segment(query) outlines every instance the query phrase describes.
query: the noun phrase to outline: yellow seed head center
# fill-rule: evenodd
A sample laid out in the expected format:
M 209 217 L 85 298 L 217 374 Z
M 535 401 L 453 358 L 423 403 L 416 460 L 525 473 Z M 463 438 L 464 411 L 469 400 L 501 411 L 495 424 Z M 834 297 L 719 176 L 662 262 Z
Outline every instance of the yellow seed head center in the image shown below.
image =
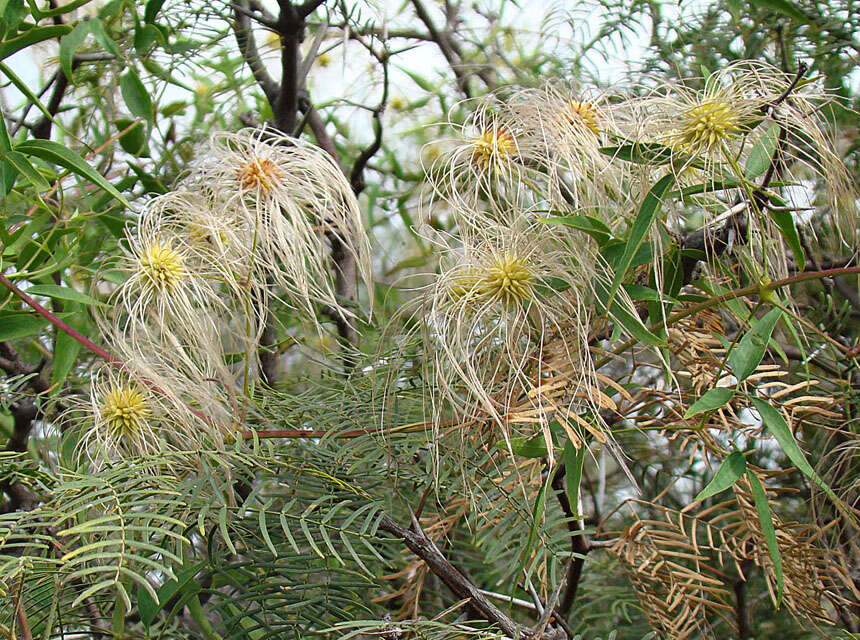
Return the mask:
M 739 116 L 728 102 L 721 100 L 708 100 L 691 108 L 684 113 L 679 142 L 684 146 L 690 147 L 692 151 L 705 150 L 711 151 L 716 148 L 738 131 L 741 123 Z
M 472 139 L 472 159 L 474 163 L 487 170 L 497 171 L 503 169 L 511 160 L 516 150 L 516 143 L 514 138 L 506 129 L 494 125 L 482 131 L 480 135 Z
M 174 289 L 186 274 L 184 257 L 171 247 L 169 243 L 156 241 L 143 250 L 138 260 L 138 265 L 141 277 L 147 285 L 159 291 L 169 291 Z
M 280 184 L 285 176 L 283 170 L 274 162 L 266 158 L 260 158 L 255 156 L 250 158 L 242 164 L 238 170 L 237 179 L 242 190 L 249 191 L 258 190 L 265 194 L 270 192 Z
M 568 102 L 567 111 L 565 115 L 569 123 L 575 127 L 585 127 L 595 134 L 599 134 L 598 113 L 591 103 L 578 101 L 571 98 Z
M 510 253 L 496 258 L 495 262 L 487 267 L 480 277 L 479 288 L 481 293 L 494 300 L 509 305 L 525 301 L 529 298 L 534 280 L 534 276 L 526 260 Z
M 123 437 L 138 434 L 146 421 L 150 418 L 151 413 L 144 396 L 134 385 L 124 385 L 112 388 L 104 397 L 100 407 L 100 415 L 113 435 Z

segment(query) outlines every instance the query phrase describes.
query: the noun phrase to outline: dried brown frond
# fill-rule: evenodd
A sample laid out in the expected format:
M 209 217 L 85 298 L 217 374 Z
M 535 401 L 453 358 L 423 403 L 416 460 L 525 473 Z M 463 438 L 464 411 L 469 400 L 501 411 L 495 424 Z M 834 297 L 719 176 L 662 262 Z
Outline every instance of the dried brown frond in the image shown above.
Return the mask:
M 710 566 L 711 559 L 692 540 L 679 524 L 684 522 L 682 516 L 673 520 L 671 511 L 665 511 L 665 520 L 647 520 L 634 513 L 634 523 L 622 531 L 614 540 L 610 550 L 622 564 L 652 626 L 674 640 L 711 635 L 712 626 L 720 620 L 735 631 L 731 591 L 726 583 L 724 575 Z
M 850 576 L 838 562 L 834 562 L 833 555 L 818 544 L 821 533 L 820 527 L 783 520 L 772 508 L 771 513 L 781 559 L 784 589 L 783 602 L 794 615 L 816 624 L 834 624 L 833 611 L 847 605 L 856 605 L 860 599 L 860 595 Z M 735 555 L 745 555 L 764 571 L 771 597 L 775 605 L 777 600 L 777 578 L 752 496 L 748 480 L 744 476 L 734 486 L 738 519 L 733 527 L 735 534 L 733 542 Z

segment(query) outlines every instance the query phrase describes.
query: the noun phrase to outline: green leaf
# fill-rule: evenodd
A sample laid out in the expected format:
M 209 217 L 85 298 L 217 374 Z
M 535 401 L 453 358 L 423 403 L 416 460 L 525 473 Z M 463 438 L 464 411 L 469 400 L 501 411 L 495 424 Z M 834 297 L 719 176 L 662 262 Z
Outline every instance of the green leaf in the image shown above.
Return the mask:
M 117 45 L 106 33 L 100 19 L 91 19 L 87 22 L 89 23 L 90 31 L 98 42 L 103 46 L 105 50 L 118 58 L 121 58 L 121 52 Z
M 423 90 L 429 93 L 434 93 L 438 91 L 439 87 L 422 75 L 409 70 L 406 68 L 397 66 L 398 68 L 405 73 Z
M 140 121 L 128 118 L 124 118 L 113 121 L 119 131 L 127 131 L 119 137 L 120 145 L 125 151 L 133 155 L 138 156 L 145 152 L 147 139 L 146 132 L 146 128 Z
M 741 8 L 741 0 L 727 0 L 726 6 L 728 10 L 734 21 L 734 22 L 738 22 L 740 18 Z
M 12 165 L 18 172 L 26 177 L 33 187 L 40 191 L 47 191 L 50 187 L 48 182 L 30 162 L 26 156 L 19 152 L 15 151 L 10 151 L 5 154 L 4 159 Z
M 800 273 L 805 269 L 805 254 L 803 250 L 795 223 L 794 217 L 791 212 L 787 210 L 778 210 L 768 207 L 767 210 L 769 215 L 777 226 L 784 240 L 791 250 L 797 264 L 797 268 Z
M 653 346 L 666 346 L 666 341 L 656 335 L 648 329 L 637 314 L 627 309 L 617 300 L 613 301 L 611 306 L 607 311 L 606 302 L 609 296 L 607 289 L 604 283 L 597 281 L 594 286 L 598 301 L 602 306 L 602 310 L 610 315 L 629 335 L 643 343 Z
M 598 246 L 602 246 L 612 238 L 611 230 L 608 226 L 598 219 L 587 215 L 573 215 L 569 216 L 538 218 L 538 221 L 550 225 L 562 225 L 574 228 L 583 231 L 597 241 Z
M 795 20 L 795 21 L 815 26 L 815 22 L 795 5 L 787 0 L 750 0 L 751 4 L 769 9 L 775 12 Z
M 158 600 L 154 600 L 146 590 L 138 588 L 138 610 L 143 624 L 147 627 L 151 626 L 160 610 L 178 593 L 183 593 L 186 599 L 201 591 L 200 586 L 194 580 L 196 575 L 206 564 L 201 562 L 185 568 L 178 572 L 175 579 L 168 580 L 157 590 Z
M 42 112 L 42 114 L 52 122 L 56 124 L 57 122 L 54 116 L 42 103 L 39 99 L 30 89 L 27 84 L 4 63 L 0 63 L 0 69 L 10 80 L 15 86 L 29 101 L 33 105 Z M 7 142 L 9 143 L 2 147 L 7 151 L 11 149 L 11 143 L 8 139 L 8 134 L 6 134 Z
M 44 328 L 48 321 L 40 316 L 21 313 L 8 314 L 0 317 L 0 341 L 10 340 L 39 334 Z
M 746 474 L 751 487 L 755 505 L 761 527 L 772 562 L 777 583 L 777 607 L 781 605 L 783 590 L 783 576 L 782 563 L 772 517 L 765 490 L 758 478 L 751 469 L 747 469 Z
M 707 391 L 685 412 L 684 418 L 686 419 L 721 407 L 727 404 L 735 396 L 735 390 L 727 388 L 715 388 Z
M 8 194 L 13 188 L 19 174 L 18 170 L 4 158 L 0 157 L 0 189 L 4 195 Z
M 25 154 L 38 157 L 47 162 L 59 165 L 86 179 L 95 184 L 111 195 L 126 207 L 131 207 L 126 199 L 100 174 L 96 171 L 80 156 L 63 145 L 49 140 L 28 140 L 15 145 L 15 150 Z
M 571 441 L 567 439 L 562 455 L 561 460 L 565 467 L 565 480 L 566 490 L 571 511 L 575 515 L 579 515 L 579 507 L 578 502 L 586 447 L 583 445 L 577 450 Z
M 649 301 L 648 308 L 648 317 L 650 326 L 658 328 L 661 336 L 664 330 L 664 323 L 676 301 L 676 297 L 679 293 L 683 284 L 684 271 L 681 253 L 677 246 L 673 246 L 660 257 L 663 279 L 660 283 L 662 290 L 662 300 Z M 658 287 L 657 275 L 658 269 L 652 269 L 649 278 L 649 286 L 656 291 Z
M 74 55 L 78 48 L 82 46 L 87 36 L 90 32 L 87 21 L 79 21 L 72 31 L 60 38 L 59 45 L 59 57 L 61 66 L 68 80 L 72 81 L 73 68 L 72 64 Z
M 753 398 L 752 402 L 761 417 L 763 423 L 778 442 L 782 450 L 795 467 L 821 488 L 836 505 L 844 509 L 844 503 L 820 477 L 811 466 L 782 415 L 770 403 L 758 398 Z
M 520 437 L 510 438 L 510 446 L 514 454 L 528 458 L 542 458 L 547 456 L 546 440 L 542 432 L 530 437 Z M 508 451 L 508 445 L 504 440 L 499 440 L 495 445 L 499 450 Z
M 53 26 L 34 27 L 27 30 L 17 37 L 10 40 L 3 40 L 0 44 L 0 59 L 4 59 L 23 49 L 32 45 L 43 41 L 60 37 L 71 31 L 73 29 L 66 25 L 51 25 Z
M 12 150 L 12 143 L 6 127 L 4 118 L 0 118 L 0 152 L 8 152 Z
M 129 109 L 132 114 L 144 119 L 148 122 L 152 122 L 152 102 L 149 94 L 145 86 L 137 74 L 132 68 L 120 77 L 120 89 L 124 100 Z
M 779 140 L 780 127 L 777 125 L 772 125 L 759 139 L 751 149 L 744 170 L 744 177 L 749 180 L 756 178 L 764 174 L 770 165 Z
M 88 295 L 78 291 L 72 288 L 58 285 L 49 284 L 47 285 L 36 285 L 32 286 L 26 290 L 26 294 L 45 296 L 50 298 L 80 303 L 84 305 L 96 305 L 100 304 L 97 300 Z
M 746 469 L 746 461 L 743 453 L 739 451 L 735 451 L 725 458 L 712 479 L 708 485 L 695 497 L 694 502 L 700 501 L 715 495 L 731 487 L 743 474 Z
M 782 309 L 774 308 L 761 318 L 755 321 L 747 332 L 732 351 L 729 357 L 729 362 L 733 372 L 739 382 L 745 380 L 754 372 L 761 362 L 773 331 L 782 314 Z
M 540 490 L 536 498 L 532 511 L 532 523 L 530 528 L 526 546 L 523 550 L 520 560 L 518 568 L 515 575 L 519 576 L 529 557 L 534 547 L 537 540 L 539 531 L 544 515 L 548 490 L 554 474 L 551 469 L 545 481 Z
M 81 350 L 82 345 L 76 340 L 62 331 L 58 331 L 56 337 L 53 358 L 52 385 L 57 385 L 63 382 L 72 368 Z M 80 331 L 84 322 L 69 322 L 74 329 Z
M 221 636 L 216 632 L 208 618 L 198 598 L 195 594 L 188 600 L 187 605 L 190 615 L 200 628 L 207 640 L 222 640 Z M 251 638 L 256 637 L 252 634 L 250 634 Z
M 230 537 L 227 524 L 228 517 L 227 506 L 223 505 L 219 511 L 218 516 L 218 524 L 221 535 L 228 548 L 232 554 L 236 554 L 236 550 Z
M 157 16 L 163 5 L 166 0 L 147 0 L 144 12 L 144 21 L 149 24 L 154 23 Z
M 672 302 L 671 298 L 665 296 L 661 296 L 659 292 L 652 288 L 636 284 L 625 284 L 621 286 L 629 296 L 631 300 L 638 301 L 665 302 Z
M 611 309 L 611 305 L 618 288 L 626 275 L 634 258 L 645 239 L 649 230 L 657 216 L 662 206 L 663 200 L 670 188 L 674 183 L 675 177 L 672 173 L 668 173 L 662 178 L 650 189 L 641 206 L 631 229 L 622 255 L 616 267 L 615 275 L 609 290 L 609 301 L 605 306 Z
M 160 30 L 151 24 L 138 24 L 135 29 L 134 38 L 134 46 L 136 51 L 139 56 L 143 56 L 147 55 L 155 43 L 162 39 L 162 34 Z

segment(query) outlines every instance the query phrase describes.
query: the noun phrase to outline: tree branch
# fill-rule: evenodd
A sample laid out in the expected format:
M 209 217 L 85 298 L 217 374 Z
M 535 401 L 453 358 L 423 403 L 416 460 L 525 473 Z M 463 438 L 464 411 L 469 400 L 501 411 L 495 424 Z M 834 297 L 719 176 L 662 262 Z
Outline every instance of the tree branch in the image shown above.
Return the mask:
M 568 567 L 565 590 L 559 603 L 558 610 L 559 617 L 566 617 L 570 611 L 576 596 L 586 556 L 591 548 L 582 528 L 577 514 L 573 513 L 569 499 L 564 489 L 563 481 L 565 476 L 565 469 L 564 465 L 558 465 L 552 480 L 552 487 L 561 508 L 565 515 L 565 521 L 571 537 L 571 548 L 574 555 Z
M 415 521 L 411 529 L 404 528 L 395 522 L 387 515 L 383 515 L 379 523 L 379 529 L 389 533 L 402 540 L 409 549 L 425 562 L 429 569 L 443 581 L 454 593 L 457 597 L 469 600 L 472 607 L 488 621 L 497 625 L 505 634 L 514 637 L 527 633 L 528 629 L 512 620 L 487 599 L 480 590 L 445 558 L 434 543 L 420 528 Z
M 357 195 L 363 191 L 366 185 L 363 174 L 367 164 L 381 147 L 383 138 L 382 115 L 387 104 L 389 91 L 389 72 L 387 51 L 377 56 L 383 69 L 383 91 L 379 104 L 372 110 L 372 117 L 374 133 L 374 138 L 370 145 L 363 150 L 355 160 L 349 177 L 353 192 Z
M 425 26 L 432 40 L 436 43 L 455 75 L 460 90 L 466 98 L 471 98 L 472 94 L 469 85 L 468 78 L 464 73 L 459 60 L 449 38 L 447 33 L 438 30 L 426 8 L 423 4 L 421 0 L 412 0 L 412 3 L 418 17 Z
M 253 38 L 249 15 L 251 15 L 247 0 L 232 3 L 234 14 L 234 19 L 232 23 L 232 27 L 241 55 L 249 67 L 255 80 L 262 90 L 270 104 L 274 105 L 279 92 L 279 87 L 264 66 Z M 260 20 L 256 15 L 255 19 Z M 269 26 L 274 28 L 274 24 Z

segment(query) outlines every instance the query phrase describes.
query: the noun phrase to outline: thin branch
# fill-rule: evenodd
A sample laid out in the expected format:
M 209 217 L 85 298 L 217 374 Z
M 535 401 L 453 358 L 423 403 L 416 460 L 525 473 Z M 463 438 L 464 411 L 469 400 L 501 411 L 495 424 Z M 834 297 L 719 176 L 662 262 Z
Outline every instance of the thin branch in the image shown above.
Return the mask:
M 287 1 L 279 1 L 280 9 L 277 25 L 277 31 L 281 40 L 281 60 L 282 76 L 278 92 L 274 101 L 270 101 L 274 114 L 275 127 L 283 132 L 290 133 L 295 129 L 298 106 L 298 93 L 300 82 L 298 75 L 300 55 L 300 45 L 304 37 L 305 22 L 304 17 L 299 14 L 297 8 Z
M 426 8 L 423 4 L 422 0 L 412 0 L 412 4 L 418 17 L 424 25 L 428 32 L 432 40 L 436 43 L 455 75 L 459 89 L 463 93 L 466 98 L 471 98 L 472 94 L 469 85 L 468 78 L 464 73 L 461 64 L 446 32 L 438 30 Z
M 561 508 L 565 515 L 566 524 L 570 533 L 572 554 L 572 559 L 568 566 L 565 590 L 561 598 L 558 608 L 560 617 L 565 618 L 570 611 L 576 596 L 586 556 L 592 550 L 581 526 L 581 522 L 577 514 L 573 513 L 569 499 L 565 491 L 563 482 L 566 468 L 562 465 L 558 465 L 552 480 L 552 487 Z
M 383 92 L 379 103 L 373 110 L 372 114 L 374 134 L 374 138 L 370 145 L 361 152 L 354 162 L 349 178 L 353 191 L 357 195 L 363 191 L 366 185 L 363 174 L 367 164 L 381 148 L 383 135 L 382 115 L 387 104 L 389 91 L 389 79 L 388 56 L 384 52 L 380 57 L 380 61 L 383 71 Z
M 270 104 L 274 105 L 279 92 L 279 85 L 270 75 L 263 64 L 254 40 L 249 17 L 250 11 L 247 0 L 232 3 L 235 16 L 231 25 L 241 54 L 250 69 L 255 80 L 261 88 Z M 276 25 L 270 25 L 272 29 Z M 260 20 L 256 15 L 255 19 Z
M 241 13 L 244 16 L 257 22 L 273 31 L 277 28 L 277 18 L 267 12 L 257 3 L 253 7 L 250 2 L 239 2 L 233 2 L 231 6 L 235 12 Z
M 296 7 L 296 11 L 303 21 L 306 18 L 318 8 L 324 4 L 327 0 L 309 0 L 303 4 Z
M 54 86 L 54 88 L 46 108 L 52 116 L 56 116 L 59 111 L 60 106 L 69 85 L 69 81 L 65 74 L 58 70 Z M 31 132 L 34 138 L 39 139 L 49 139 L 51 134 L 53 118 L 49 118 L 45 113 L 31 128 Z
M 472 607 L 489 622 L 496 624 L 505 634 L 515 637 L 528 632 L 527 628 L 515 622 L 488 600 L 481 590 L 448 561 L 429 537 L 414 522 L 411 529 L 404 528 L 384 514 L 379 522 L 379 529 L 389 533 L 402 540 L 409 549 L 425 562 L 428 568 L 446 584 L 458 598 L 468 599 Z

